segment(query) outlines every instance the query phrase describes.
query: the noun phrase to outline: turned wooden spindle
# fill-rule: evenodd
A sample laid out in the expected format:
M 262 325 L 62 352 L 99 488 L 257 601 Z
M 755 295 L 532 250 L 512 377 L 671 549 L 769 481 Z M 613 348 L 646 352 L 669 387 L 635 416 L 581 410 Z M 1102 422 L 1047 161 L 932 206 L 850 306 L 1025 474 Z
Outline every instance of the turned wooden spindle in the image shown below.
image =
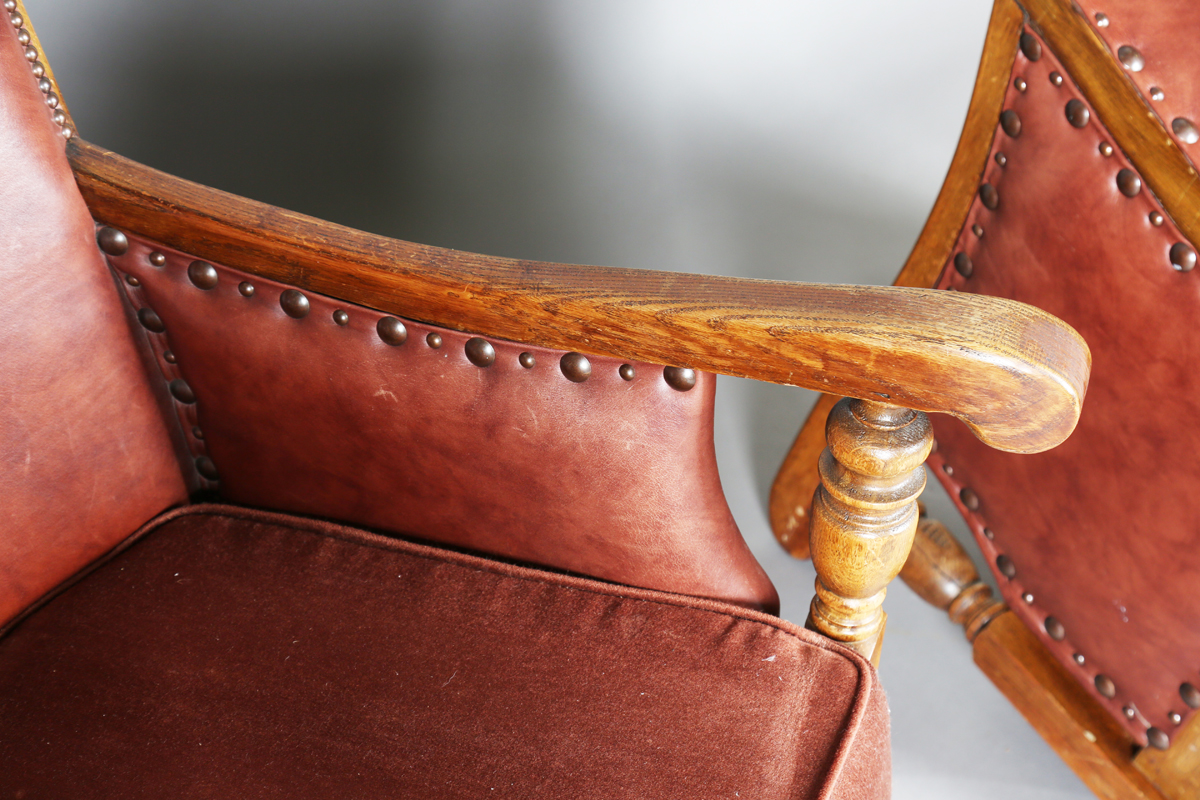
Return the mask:
M 901 579 L 924 600 L 948 613 L 952 622 L 962 625 L 968 641 L 973 642 L 980 631 L 995 617 L 1006 610 L 1006 606 L 995 598 L 992 589 L 982 581 L 975 565 L 963 547 L 940 521 L 930 519 L 920 519 L 912 548 L 900 575 Z
M 816 589 L 806 626 L 846 645 L 878 664 L 879 650 L 886 620 L 882 607 L 888 583 L 897 575 L 907 558 L 918 520 L 917 498 L 927 481 L 922 465 L 932 446 L 932 429 L 924 413 L 879 402 L 843 398 L 831 411 L 826 426 L 827 447 L 818 462 L 821 481 L 814 498 L 810 536 L 813 562 L 817 572 Z

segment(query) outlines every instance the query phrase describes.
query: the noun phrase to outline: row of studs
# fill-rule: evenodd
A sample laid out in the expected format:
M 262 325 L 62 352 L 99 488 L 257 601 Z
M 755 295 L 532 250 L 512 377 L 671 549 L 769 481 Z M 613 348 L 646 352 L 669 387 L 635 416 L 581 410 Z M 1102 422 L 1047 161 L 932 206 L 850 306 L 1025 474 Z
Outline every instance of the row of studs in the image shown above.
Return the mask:
M 958 504 L 967 512 L 983 521 L 979 497 L 972 488 L 962 487 L 957 494 Z M 995 559 L 996 568 L 1004 578 L 1015 586 L 1019 586 L 1015 562 L 1007 554 L 999 553 Z M 1046 615 L 1043 620 L 1043 631 L 1054 641 L 1063 642 L 1068 634 L 1062 622 L 1052 615 Z M 1092 680 L 1096 690 L 1107 699 L 1114 699 L 1118 691 L 1115 682 L 1104 673 L 1097 673 Z M 1180 697 L 1188 707 L 1193 709 L 1200 708 L 1200 691 L 1191 682 L 1183 682 L 1179 688 Z M 1158 749 L 1167 749 L 1171 740 L 1166 733 L 1142 720 L 1147 726 L 1148 741 Z M 1134 720 L 1139 716 L 1135 706 L 1131 702 L 1122 707 L 1122 712 L 1127 719 Z M 1181 725 L 1184 719 L 1180 713 L 1172 710 L 1166 715 L 1174 725 Z M 1023 602 L 1032 607 L 1035 602 L 1034 594 L 1024 590 L 1020 595 Z M 1074 652 L 1071 659 L 1080 667 L 1086 666 L 1087 660 L 1082 653 Z M 987 540 L 994 541 L 995 535 L 989 526 L 981 525 L 982 533 Z M 952 466 L 943 462 L 938 466 L 946 476 L 953 477 L 954 471 Z
M 1177 271 L 1186 272 L 1196 267 L 1197 256 L 1191 246 L 1184 242 L 1176 242 L 1168 252 L 1170 262 Z M 1114 178 L 1118 191 L 1132 199 L 1141 193 L 1142 181 L 1133 169 L 1121 168 Z M 1086 104 L 1072 97 L 1063 109 L 1070 126 L 1081 129 L 1088 125 L 1091 116 Z M 1022 125 L 1019 115 L 1014 109 L 1006 109 L 1000 114 L 999 127 L 1011 139 L 1020 137 Z M 972 488 L 962 487 L 958 493 L 958 501 L 964 510 L 982 520 L 979 497 Z M 1020 38 L 1021 51 L 1029 61 L 1038 61 L 1042 55 L 1041 41 L 1028 32 L 1023 32 Z M 1066 627 L 1054 615 L 1046 615 L 1041 624 L 1048 638 L 1062 643 L 1067 637 Z M 1005 579 L 1016 584 L 1017 567 L 1009 555 L 998 553 L 995 559 L 996 568 Z M 1163 731 L 1143 719 L 1149 743 L 1160 750 L 1169 747 L 1170 737 Z M 1107 699 L 1115 699 L 1117 687 L 1110 677 L 1098 672 L 1092 679 L 1098 693 Z M 995 210 L 999 204 L 999 191 L 989 183 L 983 183 L 979 190 L 980 203 L 989 210 Z M 954 269 L 964 278 L 970 278 L 974 272 L 974 265 L 967 253 L 960 250 L 953 258 Z M 1180 696 L 1189 708 L 1200 708 L 1200 692 L 1190 681 L 1180 685 Z M 1139 717 L 1136 707 L 1131 703 L 1121 707 L 1122 714 L 1132 721 Z M 1156 227 L 1162 226 L 1166 218 L 1156 209 L 1149 214 L 1149 222 Z M 1064 86 L 1064 78 L 1057 70 L 1049 73 L 1049 82 L 1056 87 Z M 1029 86 L 1024 77 L 1016 76 L 1012 86 L 1023 94 Z M 1109 142 L 1101 142 L 1098 149 L 1102 156 L 1111 157 L 1115 151 Z M 1171 709 L 1166 715 L 1173 724 L 1180 725 L 1184 716 Z M 999 167 L 1006 168 L 1008 159 L 1002 151 L 996 150 L 995 161 Z M 1071 656 L 1074 663 L 1081 668 L 1088 662 L 1083 654 L 1076 652 Z M 982 534 L 990 541 L 994 541 L 995 534 L 988 526 L 981 524 Z M 1031 592 L 1022 592 L 1021 599 L 1032 608 L 1035 599 Z M 973 223 L 972 232 L 979 239 L 985 232 L 980 225 Z M 942 463 L 944 475 L 953 476 L 953 466 Z
M 39 53 L 32 43 L 32 36 L 26 27 L 24 18 L 20 15 L 16 0 L 4 0 L 4 9 L 10 14 L 9 21 L 17 31 L 18 42 L 24 47 L 24 58 L 29 61 L 32 73 L 38 80 L 39 89 L 45 96 L 45 102 L 52 112 L 53 121 L 59 126 L 62 136 L 69 140 L 73 134 L 64 111 L 60 107 L 60 99 L 51 80 L 47 74 L 45 67 L 39 60 Z
M 585 383 L 592 375 L 592 364 L 584 354 L 569 351 L 560 357 L 559 368 L 564 377 L 575 383 Z M 471 337 L 464 343 L 464 354 L 475 367 L 486 368 L 495 363 L 497 355 L 493 344 L 480 337 Z M 220 279 L 217 269 L 207 261 L 195 260 L 187 267 L 187 276 L 192 285 L 205 292 L 216 288 Z M 383 316 L 376 323 L 376 332 L 381 341 L 393 347 L 404 345 L 408 339 L 408 331 L 403 321 L 395 317 Z M 280 293 L 279 304 L 286 315 L 294 319 L 303 319 L 309 315 L 311 307 L 308 297 L 298 289 L 285 289 Z M 693 368 L 663 367 L 663 380 L 676 391 L 687 392 L 696 385 L 697 377 Z M 98 243 L 105 253 L 116 256 L 123 255 L 128 249 L 128 240 L 124 233 L 105 226 L 98 233 Z M 143 326 L 160 334 L 165 328 L 162 322 L 152 310 L 147 308 L 148 316 L 144 319 L 138 314 Z M 527 351 L 518 355 L 518 362 L 524 369 L 532 369 L 536 364 L 536 355 Z M 617 370 L 624 381 L 633 381 L 637 375 L 633 364 L 624 363 Z M 336 309 L 331 316 L 337 326 L 347 326 L 350 320 L 349 313 L 343 309 Z M 248 281 L 241 281 L 238 286 L 239 293 L 246 298 L 254 297 L 257 288 Z M 425 337 L 428 347 L 439 349 L 444 345 L 440 333 L 432 332 Z M 167 259 L 162 253 L 150 253 L 149 260 L 154 267 L 163 267 Z M 128 276 L 131 285 L 137 286 L 137 278 Z
M 1181 272 L 1191 271 L 1197 264 L 1197 252 L 1185 241 L 1174 243 L 1167 254 L 1173 268 Z M 1133 169 L 1121 168 L 1114 177 L 1118 190 L 1126 197 L 1133 198 L 1142 192 L 1142 180 Z M 1090 111 L 1080 99 L 1072 98 L 1065 104 L 1064 113 L 1070 125 L 1080 130 L 1090 123 Z M 1000 116 L 1000 127 L 1009 138 L 1016 139 L 1021 135 L 1022 124 L 1018 113 L 1013 109 L 1005 109 Z M 1042 53 L 1041 43 L 1026 31 L 1020 38 L 1021 50 L 1030 61 L 1040 60 Z M 979 196 L 982 205 L 989 210 L 997 210 L 1000 201 L 999 192 L 992 184 L 986 182 L 980 185 Z M 970 278 L 974 271 L 973 262 L 966 253 L 959 251 L 952 259 L 957 272 L 965 278 Z M 1154 210 L 1147 216 L 1152 225 L 1160 228 L 1166 220 L 1160 211 Z M 1106 141 L 1099 144 L 1099 152 L 1105 157 L 1112 157 L 1114 147 Z M 1058 71 L 1052 71 L 1049 77 L 1054 87 L 1061 87 L 1065 81 Z M 1014 81 L 1014 88 L 1024 94 L 1028 86 L 1024 78 L 1018 76 Z M 997 151 L 994 158 L 998 166 L 1005 169 L 1008 157 L 1001 151 Z M 983 237 L 983 228 L 975 223 L 972 229 L 977 238 Z
M 1126 44 L 1118 46 L 1116 53 L 1117 58 L 1124 68 L 1133 73 L 1142 71 L 1145 66 L 1145 61 L 1143 56 L 1137 48 L 1131 45 Z M 1183 117 L 1175 117 L 1171 123 L 1171 130 L 1178 139 L 1187 144 L 1193 144 L 1200 140 L 1200 131 L 1192 121 Z M 1159 86 L 1150 86 L 1149 94 L 1151 101 L 1160 102 L 1166 97 L 1164 91 Z M 1098 12 L 1094 15 L 1096 27 L 1105 28 L 1109 26 L 1110 20 L 1106 14 Z
M 150 334 L 151 348 L 167 366 L 159 365 L 169 392 L 176 404 L 176 413 L 184 430 L 190 432 L 189 448 L 196 471 L 204 480 L 214 484 L 219 480 L 219 474 L 214 463 L 207 453 L 204 434 L 198 423 L 196 408 L 196 396 L 188 383 L 180 375 L 176 357 L 167 344 L 166 327 L 156 312 L 146 304 L 140 293 L 127 290 L 126 295 L 135 308 L 136 317 L 143 328 Z M 108 255 L 117 256 L 124 254 L 128 249 L 128 239 L 123 233 L 108 227 L 101 227 L 97 233 L 97 240 L 102 250 Z M 141 282 L 136 276 L 127 274 L 124 279 L 130 288 L 137 289 L 141 287 Z M 149 258 L 151 263 L 160 266 L 167 262 L 163 254 L 154 251 Z

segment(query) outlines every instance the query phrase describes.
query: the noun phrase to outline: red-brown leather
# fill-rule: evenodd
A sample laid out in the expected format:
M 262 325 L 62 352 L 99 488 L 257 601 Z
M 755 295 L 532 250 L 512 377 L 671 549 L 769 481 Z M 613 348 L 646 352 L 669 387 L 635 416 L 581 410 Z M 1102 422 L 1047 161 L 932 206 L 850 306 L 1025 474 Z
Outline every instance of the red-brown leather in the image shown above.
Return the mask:
M 134 306 L 153 308 L 166 326 L 165 333 L 147 333 L 166 382 L 182 375 L 196 395 L 195 405 L 178 404 L 188 429 L 198 424 L 204 439 L 191 438 L 195 457 L 211 456 L 219 474 L 220 496 L 240 504 L 320 516 L 646 588 L 711 597 L 770 610 L 778 609 L 776 591 L 740 537 L 721 490 L 712 440 L 713 375 L 700 374 L 695 388 L 683 393 L 665 384 L 662 367 L 638 362 L 632 382 L 621 379 L 618 359 L 593 357 L 591 378 L 574 384 L 559 369 L 560 352 L 494 340 L 495 364 L 477 368 L 463 352 L 468 334 L 406 320 L 408 340 L 398 347 L 385 344 L 375 330 L 382 313 L 308 293 L 312 311 L 300 320 L 283 312 L 279 298 L 287 286 L 219 266 L 216 288 L 201 290 L 187 278 L 191 257 L 130 236 L 129 252 L 110 261 L 122 275 L 135 275 L 141 286 L 124 284 Z M 153 250 L 166 254 L 166 266 L 154 268 L 147 258 Z M 534 354 L 537 365 L 527 370 L 517 360 L 522 351 Z M 337 308 L 349 313 L 349 324 L 340 327 L 332 317 Z M 252 298 L 238 292 L 243 280 L 255 286 Z M 443 337 L 437 350 L 426 342 L 430 332 Z M 177 363 L 163 359 L 169 348 Z
M 11 25 L 5 24 L 0 35 L 0 283 L 0 530 L 0 625 L 165 508 L 187 499 L 183 479 L 112 278 L 96 246 L 92 221 L 78 192 L 64 152 L 64 140 L 53 121 Z
M 998 129 L 992 151 L 1006 154 L 1006 168 L 990 159 L 983 179 L 997 188 L 1000 203 L 994 212 L 975 202 L 956 250 L 971 257 L 975 273 L 964 279 L 949 263 L 940 286 L 1016 299 L 1039 306 L 1075 327 L 1089 343 L 1095 361 L 1079 427 L 1063 446 L 1032 457 L 1004 454 L 981 445 L 964 427 L 947 418 L 934 421 L 939 449 L 930 462 L 964 513 L 995 573 L 1006 600 L 1074 676 L 1144 745 L 1148 725 L 1173 735 L 1168 712 L 1191 715 L 1177 693 L 1181 682 L 1200 682 L 1200 548 L 1196 545 L 1200 519 L 1200 392 L 1196 391 L 1200 348 L 1191 332 L 1200 316 L 1200 270 L 1184 273 L 1172 268 L 1167 251 L 1183 238 L 1168 219 L 1157 228 L 1147 218 L 1161 209 L 1145 189 L 1132 199 L 1118 192 L 1116 174 L 1131 166 L 1119 151 L 1106 159 L 1097 148 L 1110 138 L 1092 108 L 1089 125 L 1079 130 L 1068 123 L 1063 109 L 1070 98 L 1083 99 L 1069 79 L 1058 89 L 1047 78 L 1052 69 L 1068 75 L 1043 42 L 1043 56 L 1034 64 L 1018 53 L 1013 74 L 1027 80 L 1025 93 L 1010 87 L 1004 108 L 1017 110 L 1023 125 L 1016 140 Z M 1102 698 L 1093 685 L 1097 673 L 1110 677 L 1118 688 L 1115 699 Z M 1048 614 L 1065 626 L 1066 640 L 1054 642 L 1043 629 Z M 1003 553 L 1014 561 L 1017 576 L 1011 581 L 997 571 L 995 559 Z M 980 507 L 974 514 L 961 505 L 959 493 L 965 486 L 979 495 Z M 1126 705 L 1136 709 L 1133 720 L 1121 712 Z M 970 231 L 973 224 L 983 227 L 982 238 Z
M 1159 116 L 1175 141 L 1195 165 L 1200 155 L 1200 142 L 1189 144 L 1173 134 L 1171 122 L 1178 117 L 1188 119 L 1200 130 L 1200 51 L 1195 44 L 1200 38 L 1200 4 L 1192 0 L 1080 0 L 1080 7 L 1097 32 L 1109 47 L 1114 59 L 1120 46 L 1130 45 L 1138 49 L 1144 60 L 1144 68 L 1137 72 L 1124 70 L 1142 94 L 1145 101 Z M 1105 13 L 1108 23 L 1104 28 L 1096 24 L 1095 13 Z M 1151 91 L 1156 87 L 1163 91 L 1163 100 L 1151 100 Z
M 169 513 L 111 558 L 25 619 L 0 642 L 0 795 L 7 797 L 219 798 L 440 797 L 665 798 L 733 797 L 883 800 L 890 796 L 887 708 L 875 671 L 857 654 L 777 618 L 718 602 L 600 583 L 422 546 L 325 523 L 210 505 Z

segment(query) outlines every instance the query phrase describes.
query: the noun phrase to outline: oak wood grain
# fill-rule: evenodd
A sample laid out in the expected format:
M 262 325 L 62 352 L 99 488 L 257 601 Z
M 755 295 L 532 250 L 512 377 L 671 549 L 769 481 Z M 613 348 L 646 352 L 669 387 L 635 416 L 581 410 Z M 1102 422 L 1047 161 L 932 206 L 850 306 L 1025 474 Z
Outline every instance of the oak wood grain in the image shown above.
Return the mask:
M 975 662 L 1044 739 L 1101 800 L 1168 800 L 1133 765 L 1134 742 L 1121 726 L 1088 695 L 1012 612 L 1005 612 L 996 617 L 976 638 L 974 644 Z
M 1081 337 L 1065 323 L 1033 307 L 1011 301 L 923 289 L 821 285 L 512 260 L 449 250 L 376 236 L 225 193 L 162 173 L 76 139 L 67 148 L 80 190 L 97 220 L 201 257 L 305 289 L 421 321 L 535 345 L 687 367 L 891 402 L 921 411 L 950 413 L 964 421 L 984 442 L 1007 451 L 1036 452 L 1056 445 L 1074 429 L 1087 385 L 1091 357 Z
M 1117 144 L 1129 159 L 1180 230 L 1194 244 L 1200 241 L 1200 193 L 1196 170 L 1099 36 L 1071 0 L 1022 0 L 1030 18 L 1098 114 Z
M 945 180 L 925 225 L 894 285 L 931 288 L 935 284 L 959 235 L 976 194 L 990 151 L 1025 15 L 1013 0 L 997 0 L 990 19 L 974 89 L 958 145 Z M 772 529 L 777 539 L 796 558 L 807 558 L 810 505 L 817 482 L 815 455 L 823 449 L 825 419 L 837 398 L 825 396 L 820 399 L 801 428 L 773 483 L 769 506 Z
M 886 616 L 882 608 L 888 586 L 907 559 L 919 517 L 916 499 L 925 486 L 926 476 L 923 465 L 933 442 L 932 428 L 925 414 L 887 404 L 847 398 L 838 402 L 829 416 L 826 428 L 827 447 L 820 457 L 821 483 L 814 498 L 811 537 L 813 562 L 818 576 L 806 626 L 859 652 L 878 666 Z
M 1151 747 L 1145 748 L 1134 758 L 1134 766 L 1154 784 L 1167 800 L 1194 800 L 1200 797 L 1200 716 L 1193 715 L 1179 728 L 1171 733 L 1171 746 L 1164 752 Z
M 951 622 L 962 625 L 967 639 L 973 642 L 980 632 L 998 615 L 1006 610 L 1006 606 L 995 598 L 991 587 L 983 582 L 975 565 L 964 548 L 940 521 L 924 518 L 919 521 L 912 549 L 900 573 L 900 578 L 925 601 L 947 612 Z

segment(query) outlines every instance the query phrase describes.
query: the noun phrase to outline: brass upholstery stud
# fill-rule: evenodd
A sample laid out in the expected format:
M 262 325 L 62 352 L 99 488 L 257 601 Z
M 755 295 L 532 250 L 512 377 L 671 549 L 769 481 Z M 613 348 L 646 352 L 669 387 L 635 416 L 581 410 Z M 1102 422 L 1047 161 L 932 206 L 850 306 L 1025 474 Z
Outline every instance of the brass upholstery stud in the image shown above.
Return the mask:
M 210 481 L 217 481 L 219 477 L 216 467 L 212 460 L 206 456 L 201 456 L 195 459 L 196 469 L 200 475 Z
M 1169 255 L 1171 263 L 1177 271 L 1186 272 L 1191 270 L 1196 266 L 1197 256 L 1195 250 L 1189 245 L 1183 242 L 1178 242 L 1170 248 Z
M 494 348 L 490 343 L 483 339 L 478 337 L 473 337 L 466 342 L 464 348 L 465 353 L 469 361 L 476 366 L 484 369 L 494 363 L 496 356 Z
M 124 233 L 110 227 L 103 227 L 98 231 L 97 240 L 102 251 L 109 255 L 116 256 L 120 256 L 127 252 L 129 245 L 128 239 Z
M 41 76 L 38 82 L 39 89 L 43 94 L 47 94 L 51 91 L 53 87 L 49 79 Z
M 1136 709 L 1132 706 L 1128 705 L 1122 708 L 1123 713 L 1127 718 L 1133 720 L 1136 716 Z
M 140 286 L 141 284 L 140 280 L 135 276 L 128 273 L 125 278 L 126 282 L 131 286 L 136 287 Z
M 1049 75 L 1049 82 L 1056 87 L 1061 87 L 1064 81 L 1063 77 L 1060 73 L 1056 71 L 1052 71 Z
M 999 202 L 999 195 L 994 186 L 989 183 L 984 183 L 980 188 L 979 193 L 980 199 L 984 206 L 990 210 L 994 210 L 998 208 Z
M 1126 69 L 1132 72 L 1139 72 L 1144 69 L 1145 63 L 1142 54 L 1134 47 L 1130 45 L 1123 45 L 1118 48 L 1117 53 L 1118 59 Z
M 1130 198 L 1134 197 L 1140 193 L 1142 186 L 1142 182 L 1139 176 L 1132 169 L 1124 168 L 1117 173 L 1116 180 L 1117 187 L 1122 194 Z
M 1001 152 L 997 152 L 994 157 L 995 162 L 1002 168 L 1006 166 L 1007 162 L 1007 158 L 1005 154 Z
M 1086 126 L 1090 119 L 1090 112 L 1084 103 L 1076 97 L 1067 102 L 1065 106 L 1065 114 L 1067 119 L 1071 125 L 1077 128 L 1082 128 Z
M 349 322 L 349 315 L 345 310 L 337 309 L 332 314 L 333 321 L 340 326 L 346 326 Z
M 1073 655 L 1073 659 L 1077 665 L 1081 666 L 1085 664 L 1086 660 L 1084 656 L 1078 652 Z
M 1190 120 L 1182 117 L 1178 117 L 1173 120 L 1171 124 L 1172 130 L 1177 137 L 1182 141 L 1189 144 L 1193 144 L 1200 140 L 1200 132 Z
M 196 398 L 194 393 L 189 384 L 183 378 L 178 378 L 171 381 L 168 386 L 170 392 L 173 397 L 180 402 L 186 404 L 192 404 L 196 402 Z
M 281 293 L 279 302 L 282 309 L 288 316 L 297 319 L 301 319 L 307 316 L 310 311 L 310 304 L 308 298 L 301 292 L 295 289 L 287 289 Z
M 249 298 L 255 294 L 255 287 L 250 282 L 242 281 L 238 287 L 239 293 L 243 296 Z
M 536 359 L 533 353 L 527 352 L 522 352 L 519 356 L 518 360 L 521 366 L 526 369 L 532 369 L 536 364 Z
M 1022 595 L 1022 599 L 1028 604 L 1033 604 L 1035 597 L 1030 593 L 1027 592 Z
M 1105 157 L 1112 157 L 1114 150 L 1111 144 L 1107 142 L 1101 142 L 1098 148 L 1101 155 Z
M 1171 722 L 1176 725 L 1180 725 L 1182 722 L 1182 715 L 1174 711 L 1168 712 L 1168 717 Z
M 160 252 L 155 251 L 149 254 L 148 259 L 151 264 L 156 267 L 163 267 L 166 263 L 166 256 Z
M 1197 690 L 1196 686 L 1188 682 L 1184 682 L 1179 688 L 1180 695 L 1185 704 L 1194 709 L 1200 708 L 1200 690 Z
M 17 6 L 16 0 L 5 0 L 4 5 L 5 10 L 12 12 L 16 10 Z
M 635 369 L 631 364 L 623 364 L 619 367 L 618 371 L 621 378 L 626 381 L 632 381 L 635 377 L 636 374 Z
M 443 338 L 439 333 L 431 332 L 426 337 L 426 342 L 429 347 L 433 349 L 438 349 L 442 347 L 443 343 Z
M 984 230 L 981 226 L 977 224 L 972 224 L 972 231 L 977 238 L 981 238 L 984 234 Z
M 1151 224 L 1156 227 L 1162 226 L 1164 219 L 1163 215 L 1156 211 L 1154 211 L 1149 214 L 1148 218 Z
M 146 307 L 138 310 L 137 315 L 138 320 L 143 327 L 152 332 L 161 333 L 165 331 L 165 326 L 161 319 L 152 309 Z
M 954 256 L 954 264 L 956 271 L 965 278 L 969 278 L 973 273 L 973 262 L 965 252 L 960 252 Z
M 1053 616 L 1048 616 L 1044 621 L 1044 628 L 1048 636 L 1056 641 L 1061 641 L 1065 639 L 1066 635 L 1065 626 Z
M 216 269 L 208 262 L 198 260 L 192 262 L 187 269 L 187 275 L 192 284 L 203 290 L 210 290 L 216 287 L 219 279 Z
M 1147 731 L 1147 737 L 1150 745 L 1159 750 L 1167 750 L 1170 745 L 1170 740 L 1167 734 L 1160 729 L 1152 726 Z
M 39 54 L 36 48 L 29 46 L 24 49 L 24 56 L 26 60 L 32 63 L 38 60 Z
M 1021 92 L 1025 92 L 1027 88 L 1027 83 L 1023 77 L 1017 77 L 1014 81 L 1014 86 L 1017 90 Z
M 1002 554 L 996 557 L 996 565 L 1001 574 L 1007 578 L 1012 579 L 1016 577 L 1017 571 L 1015 564 L 1009 556 Z M 1032 595 L 1027 595 L 1029 599 L 1025 602 L 1032 602 Z
M 1094 684 L 1098 692 L 1106 698 L 1111 699 L 1115 697 L 1116 693 L 1116 687 L 1113 681 L 1109 677 L 1099 673 L 1094 680 Z
M 666 383 L 673 388 L 679 391 L 688 391 L 694 387 L 697 379 L 695 371 L 689 368 L 671 367 L 665 367 L 663 372 Z
M 974 512 L 978 511 L 980 507 L 980 501 L 978 496 L 971 488 L 962 488 L 959 493 L 959 498 L 962 503 L 969 511 Z
M 399 346 L 405 343 L 407 339 L 407 329 L 403 322 L 395 317 L 386 316 L 379 319 L 376 326 L 376 330 L 379 337 L 383 342 L 391 346 Z
M 1031 61 L 1037 62 L 1041 57 L 1042 53 L 1041 43 L 1035 36 L 1027 31 L 1020 35 L 1020 48 L 1023 54 Z
M 989 528 L 984 528 L 983 533 L 986 539 L 990 541 L 994 540 L 995 536 L 994 532 Z
M 35 61 L 31 66 L 31 71 L 35 77 L 40 78 L 45 75 L 45 66 L 39 61 Z M 19 33 L 18 37 L 19 41 L 21 37 Z M 25 45 L 25 42 L 21 43 Z
M 193 426 L 192 430 L 192 434 L 196 439 L 203 440 L 205 437 L 203 431 L 198 427 Z
M 948 476 L 954 476 L 954 468 L 948 464 L 944 464 L 942 468 L 944 473 Z
M 1109 19 L 1106 14 L 1098 12 L 1095 14 L 1095 18 L 1097 27 L 1103 28 L 1109 26 Z
M 170 364 L 176 364 L 177 360 L 176 356 L 170 351 L 164 351 L 163 357 L 166 362 Z
M 1153 101 L 1161 101 L 1164 99 L 1165 95 L 1163 91 L 1160 87 L 1154 86 L 1150 88 L 1150 96 Z
M 1012 138 L 1018 138 L 1021 132 L 1022 124 L 1018 113 L 1012 109 L 1007 109 L 1000 114 L 1000 123 L 1002 128 L 1007 135 Z
M 567 379 L 575 383 L 585 382 L 592 375 L 592 367 L 589 359 L 580 353 L 570 352 L 563 355 L 560 359 L 560 370 Z
M 56 93 L 51 92 L 46 95 L 45 101 L 48 106 L 53 109 L 58 107 L 60 100 Z

